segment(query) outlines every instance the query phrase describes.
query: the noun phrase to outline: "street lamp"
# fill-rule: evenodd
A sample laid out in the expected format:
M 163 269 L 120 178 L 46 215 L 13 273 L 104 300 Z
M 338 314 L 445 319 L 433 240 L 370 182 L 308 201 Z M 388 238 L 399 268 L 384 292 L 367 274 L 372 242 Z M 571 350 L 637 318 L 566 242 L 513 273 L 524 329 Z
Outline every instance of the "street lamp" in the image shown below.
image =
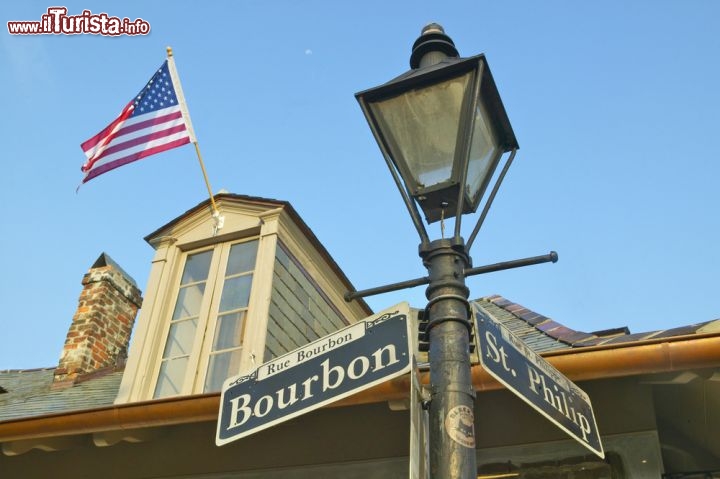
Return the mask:
M 429 343 L 431 395 L 430 408 L 430 474 L 432 478 L 476 478 L 474 420 L 474 398 L 469 351 L 472 328 L 465 276 L 472 274 L 557 260 L 554 254 L 472 269 L 469 250 L 506 171 L 515 155 L 518 145 L 484 55 L 460 58 L 453 42 L 439 24 L 426 25 L 413 47 L 409 71 L 383 85 L 355 94 L 420 236 L 420 255 L 429 272 L 428 277 L 364 291 L 347 293 L 347 299 L 423 284 L 429 284 L 426 293 L 428 303 L 424 315 L 425 330 L 421 334 Z M 461 215 L 476 212 L 503 154 L 509 153 L 509 157 L 491 193 L 467 244 L 460 235 Z M 431 241 L 420 216 L 419 205 L 428 224 L 440 221 L 443 238 Z M 454 217 L 456 229 L 452 238 L 444 238 L 444 220 Z
M 381 86 L 355 94 L 392 171 L 399 174 L 405 185 L 407 194 L 417 202 L 429 223 L 441 220 L 449 212 L 456 215 L 475 212 L 502 154 L 519 148 L 485 58 L 483 54 L 467 58 L 459 58 L 453 42 L 438 24 L 427 25 L 414 45 L 410 62 L 411 70 Z

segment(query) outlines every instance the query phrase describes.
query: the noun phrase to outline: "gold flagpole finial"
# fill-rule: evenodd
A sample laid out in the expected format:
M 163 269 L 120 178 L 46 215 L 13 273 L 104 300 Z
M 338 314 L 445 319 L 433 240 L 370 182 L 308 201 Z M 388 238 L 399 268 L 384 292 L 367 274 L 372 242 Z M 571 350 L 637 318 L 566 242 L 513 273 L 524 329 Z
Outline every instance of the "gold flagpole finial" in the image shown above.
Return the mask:
M 172 57 L 173 56 L 173 52 L 171 47 L 169 46 L 166 47 L 167 55 L 168 57 Z

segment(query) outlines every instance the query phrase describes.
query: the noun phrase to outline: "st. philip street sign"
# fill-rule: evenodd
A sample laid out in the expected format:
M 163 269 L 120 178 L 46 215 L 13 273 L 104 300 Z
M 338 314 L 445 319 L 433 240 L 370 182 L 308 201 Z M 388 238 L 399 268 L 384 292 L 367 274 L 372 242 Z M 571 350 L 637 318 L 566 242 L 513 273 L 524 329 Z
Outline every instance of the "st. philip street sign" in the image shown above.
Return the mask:
M 591 403 L 588 395 L 544 359 L 531 349 L 479 305 L 474 304 L 477 331 L 478 353 L 482 366 L 487 372 L 548 419 L 584 446 L 602 458 L 604 454 Z
M 225 381 L 222 391 L 216 438 L 216 444 L 220 446 L 306 413 L 370 387 L 406 373 L 410 371 L 410 358 L 409 307 L 407 303 L 402 303 L 376 315 L 349 326 L 265 363 L 248 375 L 230 378 Z

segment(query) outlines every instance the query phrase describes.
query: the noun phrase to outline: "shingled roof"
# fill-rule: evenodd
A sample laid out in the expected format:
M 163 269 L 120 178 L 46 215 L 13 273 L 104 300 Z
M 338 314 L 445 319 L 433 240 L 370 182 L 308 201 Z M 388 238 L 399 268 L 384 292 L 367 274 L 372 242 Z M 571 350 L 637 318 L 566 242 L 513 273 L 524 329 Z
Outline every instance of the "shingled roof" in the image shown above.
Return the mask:
M 493 295 L 474 301 L 477 305 L 482 307 L 496 319 L 502 323 L 536 352 L 542 352 L 573 348 L 635 342 L 647 340 L 712 332 L 720 330 L 720 319 L 713 320 L 670 329 L 638 333 L 631 333 L 627 327 L 621 327 L 588 333 L 574 330 L 559 323 L 548 317 L 530 310 L 499 295 Z
M 117 394 L 123 372 L 122 369 L 108 368 L 88 375 L 81 381 L 65 389 L 52 389 L 54 368 L 0 371 L 0 422 L 29 417 L 83 410 L 112 405 Z M 536 352 L 540 353 L 602 345 L 635 342 L 660 338 L 715 332 L 720 330 L 720 319 L 671 329 L 632 334 L 624 327 L 589 333 L 576 331 L 498 295 L 493 295 L 473 301 L 474 307 L 481 307 L 510 330 Z
M 16 419 L 56 413 L 90 409 L 113 404 L 122 378 L 122 370 L 115 370 L 111 368 L 93 374 L 72 387 L 52 390 L 53 377 L 55 368 L 41 368 L 43 369 L 11 370 L 0 371 L 0 387 L 8 392 L 0 394 L 0 422 Z

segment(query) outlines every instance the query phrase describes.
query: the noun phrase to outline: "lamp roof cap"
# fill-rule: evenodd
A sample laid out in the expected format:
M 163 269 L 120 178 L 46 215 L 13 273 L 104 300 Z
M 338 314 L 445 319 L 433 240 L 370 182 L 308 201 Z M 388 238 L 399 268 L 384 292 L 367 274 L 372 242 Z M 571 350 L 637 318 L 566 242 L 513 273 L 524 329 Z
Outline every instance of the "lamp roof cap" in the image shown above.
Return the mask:
M 440 24 L 432 22 L 423 27 L 420 35 L 413 45 L 410 61 L 410 65 L 412 69 L 420 68 L 423 57 L 427 54 L 436 52 L 449 57 L 458 57 L 459 54 L 452 39 L 446 35 L 443 27 Z

